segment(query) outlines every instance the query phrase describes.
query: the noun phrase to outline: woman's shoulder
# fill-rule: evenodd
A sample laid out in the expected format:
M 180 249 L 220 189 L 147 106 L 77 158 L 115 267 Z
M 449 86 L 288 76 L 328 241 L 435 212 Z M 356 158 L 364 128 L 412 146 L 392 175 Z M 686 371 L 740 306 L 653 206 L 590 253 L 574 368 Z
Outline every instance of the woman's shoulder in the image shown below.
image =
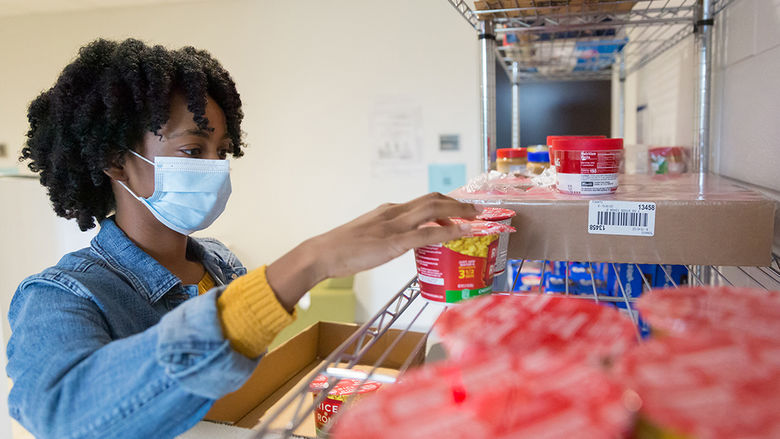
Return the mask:
M 17 290 L 19 291 L 31 286 L 44 284 L 50 287 L 60 288 L 83 298 L 91 298 L 92 294 L 88 285 L 107 281 L 106 277 L 110 272 L 102 259 L 95 254 L 89 246 L 76 251 L 65 254 L 56 264 L 26 278 L 21 282 Z

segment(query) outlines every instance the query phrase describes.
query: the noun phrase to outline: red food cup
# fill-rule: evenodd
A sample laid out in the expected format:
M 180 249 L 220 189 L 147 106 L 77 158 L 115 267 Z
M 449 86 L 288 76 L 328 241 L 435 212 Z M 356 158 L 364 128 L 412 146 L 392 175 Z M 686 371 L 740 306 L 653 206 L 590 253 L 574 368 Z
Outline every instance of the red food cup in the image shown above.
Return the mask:
M 350 401 L 350 405 L 367 394 L 373 393 L 381 387 L 382 383 L 374 381 L 368 380 L 361 385 L 362 379 L 342 379 L 329 390 L 325 399 L 314 409 L 315 423 L 315 430 L 318 438 L 327 438 L 328 434 L 325 432 L 325 428 L 332 418 L 336 416 L 345 401 L 354 395 L 356 396 Z M 315 400 L 322 391 L 326 389 L 328 384 L 328 377 L 324 375 L 320 375 L 310 383 L 309 389 L 314 395 Z
M 492 289 L 493 273 L 498 253 L 499 234 L 516 231 L 512 227 L 501 223 L 477 220 L 471 221 L 458 218 L 451 218 L 456 224 L 467 223 L 473 227 L 469 236 L 439 244 L 414 249 L 421 295 L 428 300 L 445 303 L 454 303 L 464 299 L 490 293 Z M 427 226 L 439 226 L 434 223 Z
M 623 139 L 591 138 L 570 138 L 568 139 L 554 139 L 551 154 L 551 160 L 557 171 L 557 187 L 560 192 L 578 195 L 600 195 L 614 193 L 618 187 L 618 176 L 623 150 Z

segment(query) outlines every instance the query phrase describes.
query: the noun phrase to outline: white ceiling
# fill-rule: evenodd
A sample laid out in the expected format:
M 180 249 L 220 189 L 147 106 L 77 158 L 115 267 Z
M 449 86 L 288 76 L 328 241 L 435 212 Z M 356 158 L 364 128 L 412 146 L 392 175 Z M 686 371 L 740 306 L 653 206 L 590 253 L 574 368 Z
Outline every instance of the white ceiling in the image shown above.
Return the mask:
M 0 17 L 47 13 L 106 8 L 136 6 L 142 6 L 155 4 L 188 2 L 194 0 L 0 0 Z

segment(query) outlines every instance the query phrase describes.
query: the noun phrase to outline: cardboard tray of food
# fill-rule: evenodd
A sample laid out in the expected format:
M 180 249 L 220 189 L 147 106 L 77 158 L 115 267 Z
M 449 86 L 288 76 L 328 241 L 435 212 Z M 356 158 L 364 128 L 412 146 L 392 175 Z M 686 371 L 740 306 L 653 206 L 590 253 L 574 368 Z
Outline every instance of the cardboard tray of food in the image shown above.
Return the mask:
M 518 259 L 634 263 L 733 266 L 768 266 L 771 260 L 776 203 L 758 192 L 740 186 L 722 177 L 708 175 L 700 194 L 697 174 L 684 174 L 676 176 L 621 175 L 619 188 L 615 194 L 596 196 L 564 195 L 551 188 L 528 187 L 505 191 L 484 191 L 470 192 L 464 187 L 449 194 L 459 200 L 497 206 L 517 211 L 512 224 L 518 231 L 510 235 L 508 257 Z M 594 209 L 614 201 L 652 206 L 652 213 L 654 225 L 651 235 L 606 234 L 599 230 L 592 230 Z
M 358 325 L 332 322 L 317 322 L 294 337 L 267 353 L 247 382 L 238 390 L 216 401 L 204 419 L 238 428 L 258 430 L 266 415 L 273 413 L 287 401 L 288 397 L 294 395 L 314 378 L 314 374 L 325 358 L 336 349 L 358 329 Z M 411 366 L 422 364 L 425 357 L 424 349 L 414 352 L 426 335 L 422 333 L 407 332 L 380 365 L 377 374 L 396 376 L 398 371 L 412 354 Z M 355 369 L 367 371 L 401 334 L 401 330 L 389 329 L 363 357 Z M 295 431 L 295 435 L 315 438 L 314 414 L 310 414 L 307 418 Z M 292 418 L 297 402 L 286 408 L 278 418 L 271 424 L 273 428 L 284 428 Z M 307 402 L 313 403 L 313 395 L 309 392 Z
M 475 0 L 474 5 L 476 11 L 515 8 L 535 8 L 526 10 L 499 12 L 491 14 L 480 14 L 481 18 L 491 17 L 496 18 L 533 17 L 537 16 L 594 12 L 605 13 L 625 13 L 630 11 L 636 3 L 635 1 L 615 0 L 553 0 L 541 2 L 534 0 Z

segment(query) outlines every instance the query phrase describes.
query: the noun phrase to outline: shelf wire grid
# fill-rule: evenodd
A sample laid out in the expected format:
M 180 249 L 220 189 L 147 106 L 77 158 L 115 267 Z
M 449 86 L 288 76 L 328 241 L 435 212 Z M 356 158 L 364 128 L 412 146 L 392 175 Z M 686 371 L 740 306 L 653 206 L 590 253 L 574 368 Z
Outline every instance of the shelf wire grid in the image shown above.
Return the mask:
M 494 22 L 496 34 L 514 35 L 518 42 L 496 47 L 497 56 L 509 78 L 514 62 L 519 66 L 518 81 L 611 79 L 613 64 L 624 63 L 623 75 L 627 75 L 641 68 L 694 33 L 698 5 L 696 0 L 477 0 L 473 11 L 463 0 L 448 0 L 463 17 L 477 30 L 480 19 Z M 717 15 L 735 0 L 716 0 L 713 9 Z
M 368 350 L 383 337 L 388 336 L 391 328 L 399 330 L 394 339 L 378 358 L 368 366 L 369 371 L 361 375 L 358 387 L 377 375 L 376 371 L 397 346 L 402 337 L 411 331 L 420 316 L 427 310 L 432 310 L 436 316 L 448 308 L 449 304 L 431 302 L 421 297 L 419 282 L 415 276 L 402 288 L 372 317 L 326 358 L 311 376 L 315 377 L 321 374 L 328 377 L 328 389 L 344 377 L 327 369 L 346 363 L 345 369 L 350 369 L 359 364 Z M 771 263 L 765 267 L 727 267 L 684 265 L 688 276 L 688 284 L 694 286 L 718 286 L 722 285 L 756 287 L 766 290 L 780 290 L 780 256 L 773 254 Z M 315 399 L 309 391 L 309 382 L 302 382 L 277 409 L 265 415 L 255 437 L 299 437 L 294 432 L 307 417 L 313 416 L 314 408 L 324 401 L 327 391 L 321 391 Z M 623 303 L 626 307 L 626 313 L 633 323 L 639 338 L 640 334 L 638 315 L 633 305 L 638 298 L 627 294 L 625 286 L 618 278 L 619 296 L 602 295 L 597 291 L 592 262 L 588 262 L 591 284 L 590 294 L 574 294 L 569 291 L 570 263 L 566 263 L 565 275 L 566 283 L 565 293 L 553 293 L 584 300 L 592 300 L 598 303 Z M 399 370 L 399 375 L 404 373 L 423 350 L 435 326 L 429 325 L 423 336 L 410 353 Z M 296 407 L 291 419 L 284 428 L 271 428 L 288 407 Z M 543 278 L 551 261 L 541 261 L 538 292 L 546 295 Z M 518 266 L 511 289 L 516 290 L 521 271 L 527 260 L 511 261 Z M 650 281 L 641 270 L 639 264 L 633 264 L 641 277 L 645 292 L 651 289 Z M 665 266 L 660 265 L 665 278 L 675 288 L 682 287 L 673 278 Z M 399 318 L 407 312 L 411 312 L 409 322 L 401 324 Z M 706 270 L 716 274 L 706 283 L 703 274 Z M 526 294 L 514 291 L 500 294 Z M 351 401 L 351 397 L 343 403 L 345 408 Z M 334 425 L 338 415 L 327 424 Z M 615 263 L 611 263 L 612 270 L 618 271 Z M 419 306 L 418 310 L 413 309 L 412 305 Z

